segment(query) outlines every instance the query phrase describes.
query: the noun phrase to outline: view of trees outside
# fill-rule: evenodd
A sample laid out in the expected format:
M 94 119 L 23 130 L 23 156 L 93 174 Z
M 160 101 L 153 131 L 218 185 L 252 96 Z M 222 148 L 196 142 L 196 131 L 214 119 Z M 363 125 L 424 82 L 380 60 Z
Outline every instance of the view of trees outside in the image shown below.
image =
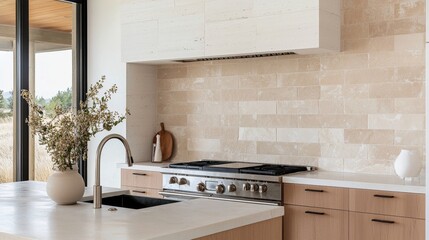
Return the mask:
M 64 108 L 70 108 L 72 104 L 72 61 L 71 50 L 60 51 L 41 53 L 36 53 L 35 80 L 35 92 L 36 100 L 40 105 L 44 106 L 46 116 L 53 116 L 54 112 L 55 106 L 60 105 Z M 11 58 L 4 52 L 0 52 L 0 66 L 12 66 L 10 69 L 0 69 L 0 182 L 11 182 L 13 178 L 13 96 L 12 92 L 13 86 L 13 54 Z M 35 146 L 35 180 L 40 181 L 46 181 L 52 170 L 52 162 L 44 147 L 38 144 L 38 140 L 36 137 Z M 1 65 L 1 63 L 8 63 L 5 65 Z

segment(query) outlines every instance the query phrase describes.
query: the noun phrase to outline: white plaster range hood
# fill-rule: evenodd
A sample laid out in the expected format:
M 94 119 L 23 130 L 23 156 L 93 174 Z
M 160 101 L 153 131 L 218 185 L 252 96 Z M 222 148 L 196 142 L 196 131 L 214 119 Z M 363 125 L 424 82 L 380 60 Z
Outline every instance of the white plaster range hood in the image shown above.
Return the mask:
M 122 61 L 127 62 L 138 62 L 157 63 L 186 60 L 208 59 L 229 57 L 292 53 L 301 54 L 310 54 L 332 52 L 338 52 L 340 48 L 340 0 L 122 0 L 121 15 Z

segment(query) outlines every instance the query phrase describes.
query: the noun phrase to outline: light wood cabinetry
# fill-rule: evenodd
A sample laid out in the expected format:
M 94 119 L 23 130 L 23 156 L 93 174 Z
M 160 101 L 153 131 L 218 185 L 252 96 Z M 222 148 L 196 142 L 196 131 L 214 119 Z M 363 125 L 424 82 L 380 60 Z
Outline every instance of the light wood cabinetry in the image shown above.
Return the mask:
M 284 184 L 284 200 L 285 206 L 284 229 L 284 240 L 317 240 L 321 239 L 362 240 L 424 240 L 425 232 L 425 194 L 370 190 L 341 188 L 295 184 Z
M 350 211 L 371 213 L 405 217 L 425 219 L 425 196 L 422 194 L 418 194 L 394 192 L 368 190 L 350 189 Z
M 160 172 L 129 169 L 121 169 L 121 188 L 130 190 L 132 195 L 153 197 L 162 198 L 159 192 L 162 188 L 162 175 Z
M 233 229 L 203 237 L 194 240 L 263 240 L 282 240 L 282 231 L 281 233 L 282 225 L 282 217 L 276 218 L 260 222 Z
M 299 239 L 308 240 L 344 240 L 348 238 L 348 211 L 339 210 L 316 208 L 287 205 L 285 206 L 284 229 L 284 239 L 293 240 L 301 240 Z
M 424 240 L 425 232 L 424 228 L 426 223 L 421 219 L 397 217 L 382 215 L 368 214 L 364 213 L 350 212 L 350 235 L 349 240 Z
M 321 186 L 303 185 L 297 184 L 284 184 L 284 202 L 285 204 L 306 206 L 313 207 L 329 208 L 334 209 L 348 210 L 348 189 L 342 188 L 329 187 Z

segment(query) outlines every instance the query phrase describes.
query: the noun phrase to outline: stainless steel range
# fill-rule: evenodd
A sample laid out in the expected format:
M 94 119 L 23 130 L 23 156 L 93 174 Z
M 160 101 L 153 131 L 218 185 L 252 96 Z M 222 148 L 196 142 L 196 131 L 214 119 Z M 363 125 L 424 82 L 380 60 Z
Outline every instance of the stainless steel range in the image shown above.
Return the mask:
M 197 198 L 207 198 L 232 201 L 249 202 L 254 203 L 274 205 L 281 205 L 282 195 L 282 175 L 303 171 L 311 171 L 316 169 L 314 167 L 306 166 L 281 165 L 235 162 L 226 161 L 204 160 L 200 161 L 170 164 L 169 167 L 162 170 L 163 176 L 163 191 L 159 193 L 166 198 L 181 200 Z

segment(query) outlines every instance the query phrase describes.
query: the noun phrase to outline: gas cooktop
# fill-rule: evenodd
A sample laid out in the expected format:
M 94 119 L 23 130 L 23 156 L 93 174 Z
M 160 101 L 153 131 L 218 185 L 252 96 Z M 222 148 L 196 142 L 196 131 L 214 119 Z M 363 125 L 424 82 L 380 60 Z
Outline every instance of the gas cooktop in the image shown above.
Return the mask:
M 237 173 L 254 174 L 259 175 L 268 175 L 277 176 L 296 172 L 314 170 L 314 168 L 305 166 L 289 165 L 263 164 L 257 163 L 235 162 L 228 161 L 210 160 L 203 160 L 199 161 L 178 163 L 169 164 L 169 168 L 188 169 L 206 171 L 222 172 Z

